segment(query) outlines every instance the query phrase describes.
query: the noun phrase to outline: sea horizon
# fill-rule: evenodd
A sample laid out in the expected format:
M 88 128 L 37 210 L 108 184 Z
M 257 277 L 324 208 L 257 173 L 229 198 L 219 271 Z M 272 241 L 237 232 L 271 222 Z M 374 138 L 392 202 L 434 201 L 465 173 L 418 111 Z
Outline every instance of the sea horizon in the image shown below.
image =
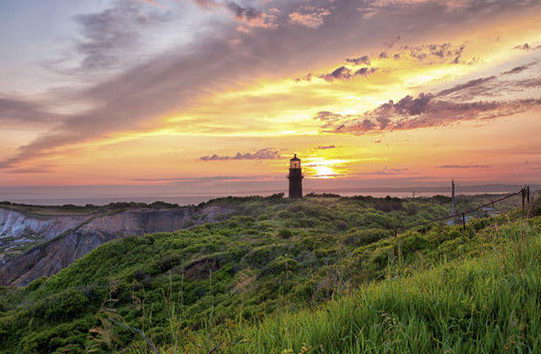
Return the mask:
M 89 195 L 73 196 L 45 196 L 40 193 L 17 196 L 4 195 L 0 202 L 7 202 L 24 204 L 49 206 L 70 204 L 80 206 L 90 204 L 98 206 L 114 203 L 128 202 L 145 203 L 149 204 L 158 201 L 176 204 L 181 206 L 196 205 L 214 199 L 229 197 L 266 196 L 282 193 L 287 194 L 286 190 L 256 190 L 252 191 L 233 191 L 229 193 L 195 194 L 183 193 L 179 194 L 147 195 L 117 195 L 113 194 L 94 196 Z M 411 187 L 393 187 L 341 188 L 324 190 L 318 189 L 307 189 L 305 194 L 336 194 L 344 197 L 361 196 L 371 196 L 377 198 L 383 198 L 387 196 L 400 198 L 429 197 L 440 195 L 451 196 L 450 186 L 413 186 Z M 488 185 L 465 185 L 458 188 L 457 195 L 505 194 L 515 192 L 523 186 L 519 185 L 492 184 Z M 529 186 L 534 190 L 541 190 L 541 185 L 533 184 Z

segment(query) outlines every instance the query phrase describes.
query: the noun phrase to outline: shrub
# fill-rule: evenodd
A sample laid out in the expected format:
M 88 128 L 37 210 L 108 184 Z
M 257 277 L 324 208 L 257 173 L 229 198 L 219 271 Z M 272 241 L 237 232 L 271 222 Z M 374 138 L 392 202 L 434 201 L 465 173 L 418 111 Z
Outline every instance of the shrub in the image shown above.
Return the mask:
M 38 289 L 46 282 L 47 278 L 45 277 L 41 277 L 34 280 L 27 286 L 27 290 L 29 291 L 33 291 Z
M 361 214 L 356 222 L 357 225 L 366 228 L 391 228 L 395 225 L 395 221 L 388 215 L 384 215 L 379 213 L 373 212 L 368 212 Z
M 400 240 L 403 253 L 404 252 L 412 252 L 426 248 L 427 248 L 430 243 L 425 236 L 418 233 L 412 233 L 408 236 Z
M 292 237 L 293 236 L 293 232 L 290 230 L 286 228 L 282 228 L 284 229 L 280 229 L 279 233 L 278 231 L 278 236 L 284 239 L 287 239 Z
M 288 257 L 280 256 L 276 258 L 265 267 L 257 277 L 262 277 L 270 275 L 276 275 L 286 271 L 293 271 L 298 268 L 298 264 L 295 260 Z
M 348 234 L 348 235 L 344 241 L 345 244 L 350 245 L 357 246 L 361 246 L 369 244 L 391 236 L 392 234 L 391 230 L 377 229 L 364 229 L 366 230 L 352 229 Z
M 346 221 L 341 220 L 337 222 L 337 229 L 340 231 L 346 231 L 348 229 L 348 225 Z
M 280 254 L 287 252 L 287 248 L 283 245 L 268 245 L 255 248 L 249 252 L 243 257 L 242 262 L 246 262 L 250 266 L 257 268 L 264 266 Z
M 388 196 L 383 199 L 379 199 L 375 204 L 375 209 L 380 210 L 385 212 L 389 212 L 395 210 L 401 210 L 402 208 L 402 199 L 398 198 L 393 198 L 389 196 Z
M 71 288 L 45 299 L 41 300 L 29 309 L 29 314 L 46 319 L 49 322 L 53 323 L 60 321 L 68 320 L 91 309 L 89 300 L 82 292 L 73 288 Z
M 418 207 L 416 203 L 412 202 L 409 202 L 404 205 L 404 210 L 405 210 L 407 215 L 412 216 L 417 214 L 418 212 Z
M 182 263 L 184 257 L 177 253 L 170 253 L 161 257 L 156 261 L 155 265 L 157 269 L 160 273 L 163 273 L 169 270 Z

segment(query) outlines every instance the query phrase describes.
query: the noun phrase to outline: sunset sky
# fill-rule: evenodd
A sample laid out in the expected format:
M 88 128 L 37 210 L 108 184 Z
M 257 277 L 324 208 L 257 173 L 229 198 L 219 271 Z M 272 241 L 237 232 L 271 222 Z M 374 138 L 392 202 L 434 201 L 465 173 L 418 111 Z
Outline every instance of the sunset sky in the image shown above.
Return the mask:
M 343 188 L 438 186 L 453 178 L 464 184 L 514 184 L 541 183 L 541 0 L 47 0 L 0 0 L 0 200 L 33 196 L 76 195 L 188 195 L 286 191 L 288 159 L 296 152 L 303 161 L 306 190 L 332 190 Z

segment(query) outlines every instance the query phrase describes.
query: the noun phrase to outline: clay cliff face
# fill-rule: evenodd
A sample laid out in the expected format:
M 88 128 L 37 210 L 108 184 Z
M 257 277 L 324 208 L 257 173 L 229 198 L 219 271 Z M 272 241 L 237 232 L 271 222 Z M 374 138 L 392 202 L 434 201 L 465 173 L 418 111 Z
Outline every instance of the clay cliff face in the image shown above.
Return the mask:
M 26 213 L 11 209 L 6 209 L 0 208 L 0 264 L 3 264 L 10 255 L 20 253 L 20 250 L 51 239 L 59 235 L 63 232 L 75 227 L 88 219 L 89 215 L 70 215 L 48 216 L 42 216 Z
M 0 285 L 25 285 L 33 280 L 43 276 L 51 276 L 72 263 L 76 260 L 107 241 L 131 235 L 140 235 L 157 232 L 169 232 L 208 222 L 212 222 L 223 218 L 232 213 L 232 209 L 216 206 L 208 206 L 200 209 L 189 207 L 166 209 L 141 208 L 113 213 L 98 211 L 84 215 L 70 215 L 38 216 L 18 211 L 0 208 Z M 12 250 L 26 250 L 17 254 Z

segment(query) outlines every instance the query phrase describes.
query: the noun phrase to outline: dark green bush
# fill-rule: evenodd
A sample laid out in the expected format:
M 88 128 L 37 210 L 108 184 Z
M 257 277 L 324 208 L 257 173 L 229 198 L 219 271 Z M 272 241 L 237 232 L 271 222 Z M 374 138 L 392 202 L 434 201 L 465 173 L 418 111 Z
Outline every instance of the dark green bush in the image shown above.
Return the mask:
M 263 269 L 259 275 L 261 277 L 272 275 L 276 275 L 283 272 L 290 271 L 294 271 L 298 268 L 298 264 L 295 260 L 288 257 L 278 256 L 271 262 L 265 267 Z
M 369 244 L 391 236 L 393 231 L 382 229 L 366 229 L 364 230 L 355 228 L 349 231 L 347 236 L 344 241 L 345 244 L 350 245 L 357 246 L 361 246 Z
M 287 239 L 292 237 L 293 236 L 293 232 L 290 230 L 286 228 L 282 228 L 278 233 L 278 236 L 284 239 Z
M 398 198 L 393 198 L 389 196 L 386 197 L 382 199 L 378 199 L 375 204 L 375 209 L 380 210 L 386 212 L 388 212 L 396 210 L 401 210 L 402 208 L 402 199 Z

